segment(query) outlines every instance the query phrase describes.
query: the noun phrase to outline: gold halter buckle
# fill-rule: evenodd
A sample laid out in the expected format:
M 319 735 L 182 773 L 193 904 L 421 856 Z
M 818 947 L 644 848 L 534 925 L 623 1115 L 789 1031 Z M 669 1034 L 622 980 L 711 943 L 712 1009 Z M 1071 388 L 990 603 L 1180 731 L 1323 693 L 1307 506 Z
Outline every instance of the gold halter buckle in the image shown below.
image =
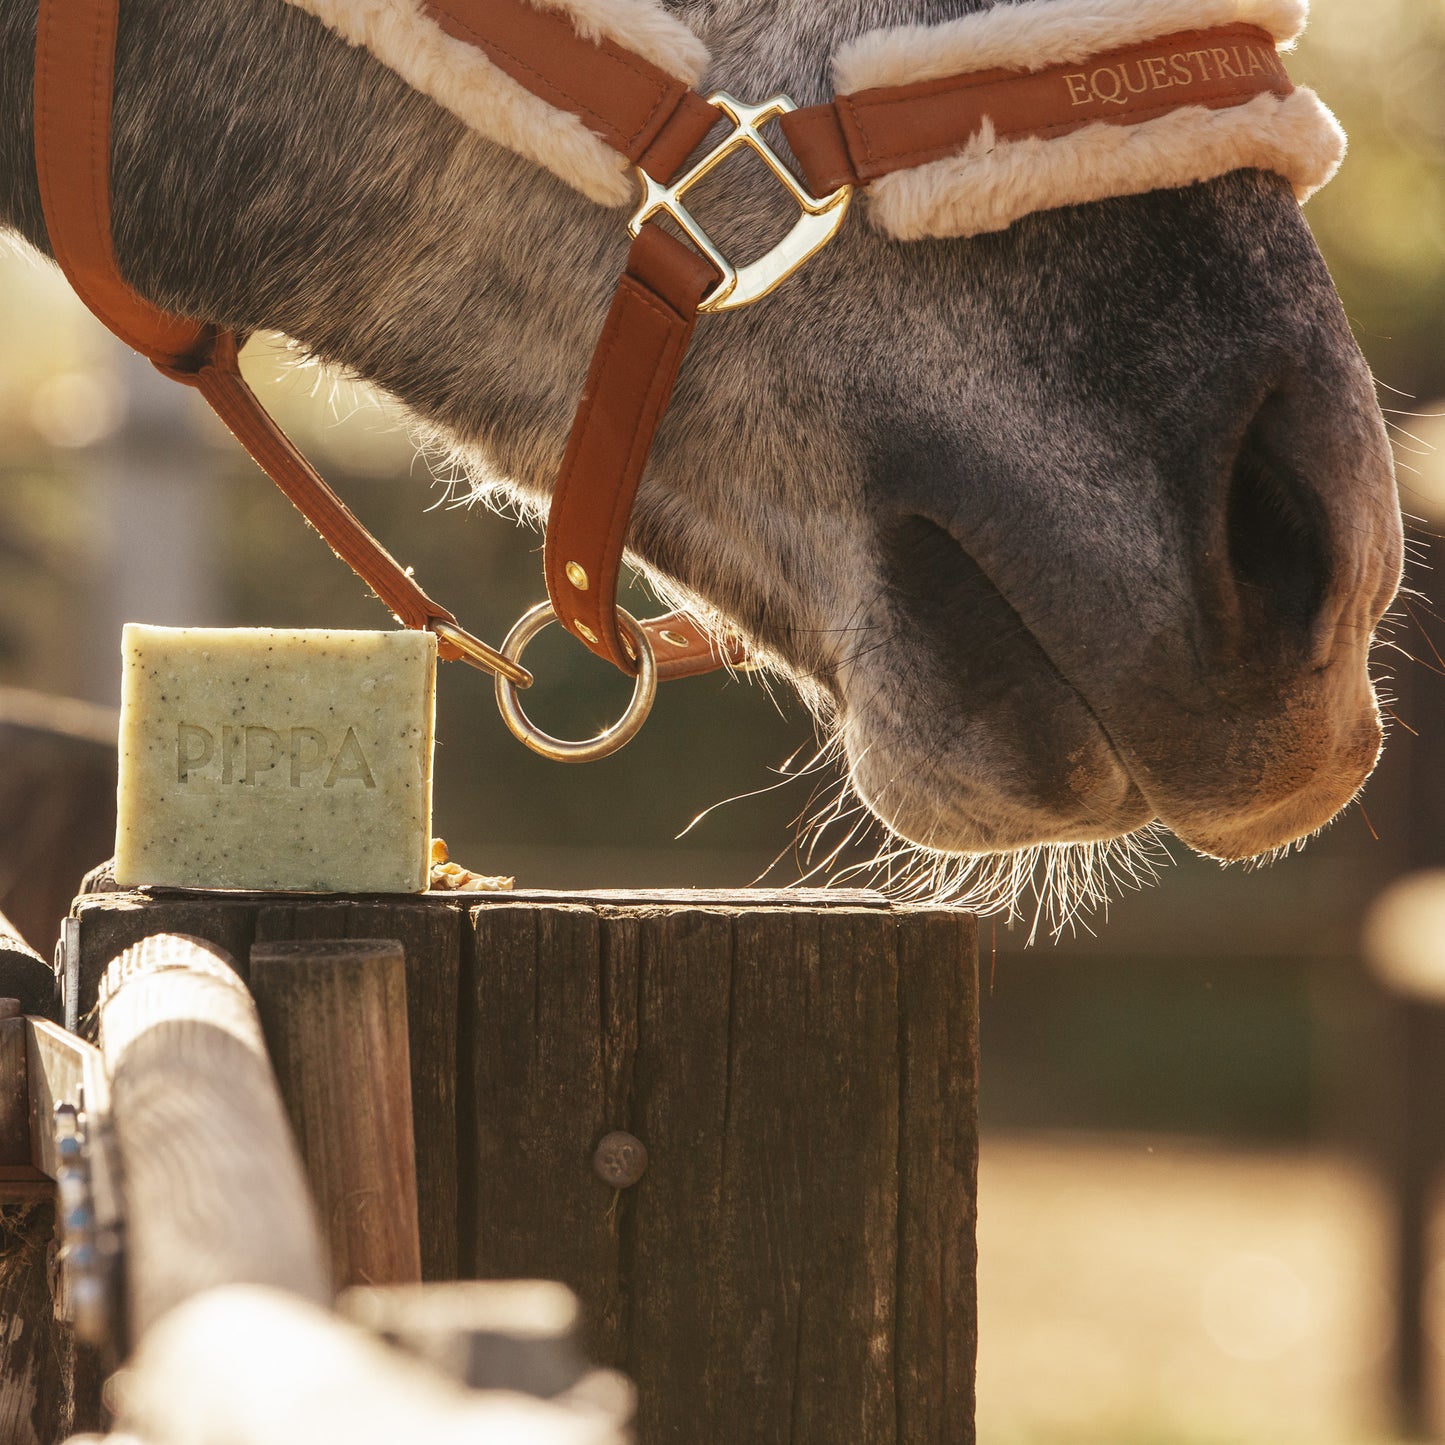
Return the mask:
M 824 198 L 813 197 L 800 183 L 760 132 L 762 125 L 779 115 L 797 108 L 789 97 L 780 94 L 758 106 L 748 106 L 724 92 L 715 92 L 708 100 L 734 122 L 734 130 L 669 186 L 663 186 L 639 168 L 644 195 L 627 228 L 635 238 L 645 223 L 661 211 L 671 217 L 687 236 L 718 268 L 723 278 L 698 306 L 701 312 L 733 310 L 750 304 L 769 294 L 831 240 L 843 222 L 852 196 L 852 187 L 845 185 Z M 756 152 L 792 196 L 802 213 L 792 229 L 772 250 L 744 266 L 733 267 L 682 203 L 682 197 L 732 153 L 745 147 Z

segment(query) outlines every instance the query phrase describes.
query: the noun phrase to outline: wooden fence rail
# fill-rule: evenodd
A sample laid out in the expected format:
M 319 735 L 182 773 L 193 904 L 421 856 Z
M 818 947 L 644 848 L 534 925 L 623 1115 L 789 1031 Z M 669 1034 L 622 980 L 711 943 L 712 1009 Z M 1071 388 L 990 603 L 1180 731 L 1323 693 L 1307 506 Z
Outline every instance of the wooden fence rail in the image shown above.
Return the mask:
M 34 1161 L 5 1167 L 59 1180 L 66 1221 L 65 1287 L 53 1301 L 44 1273 L 0 1255 L 0 1302 L 10 1316 L 0 1337 L 0 1438 L 8 1445 L 56 1445 L 72 1428 L 100 1423 L 93 1372 L 79 1401 L 79 1371 L 53 1359 L 52 1308 L 84 1318 L 86 1334 L 111 1333 L 131 1354 L 112 1394 L 119 1442 L 153 1445 L 396 1445 L 620 1445 L 633 1398 L 625 1379 L 581 1366 L 575 1335 L 576 1301 L 558 1285 L 451 1285 L 433 1303 L 427 1288 L 351 1291 L 353 1322 L 333 1313 L 327 1251 L 253 1001 L 223 949 L 193 937 L 158 933 L 124 949 L 98 983 L 99 1051 L 46 1021 L 23 1018 L 12 1000 L 0 1005 L 0 1151 Z M 357 1006 L 382 1035 L 407 1037 L 400 949 L 332 947 L 295 951 L 278 965 L 287 976 L 314 974 L 330 989 L 362 973 L 363 986 L 333 1011 L 343 1025 Z M 98 1297 L 122 1278 L 95 1267 L 94 1241 L 123 1223 L 126 1251 L 124 1324 Z M 331 1102 L 341 1141 L 385 1138 L 364 1087 Z M 394 1212 L 412 1222 L 405 1276 L 416 1276 L 415 1193 Z M 409 1146 L 410 1095 L 403 1089 L 398 1107 Z M 14 1209 L 16 1179 L 0 1179 Z M 369 1001 L 366 977 L 385 985 Z M 49 1214 L 31 1231 L 50 1235 Z
M 624 1445 L 617 1421 L 608 1406 L 582 1391 L 575 1399 L 540 1400 L 516 1389 L 473 1391 L 331 1314 L 286 1293 L 242 1285 L 199 1294 L 164 1318 L 146 1337 L 126 1373 L 121 1394 L 123 1429 L 145 1445 Z
M 123 1179 L 127 1241 L 128 1313 L 131 1338 L 138 1342 L 165 1313 L 211 1287 L 246 1283 L 268 1285 L 323 1306 L 332 1300 L 326 1252 L 252 1000 L 223 951 L 194 938 L 158 934 L 123 952 L 111 965 L 102 986 L 99 1039 L 111 1082 L 112 1116 Z

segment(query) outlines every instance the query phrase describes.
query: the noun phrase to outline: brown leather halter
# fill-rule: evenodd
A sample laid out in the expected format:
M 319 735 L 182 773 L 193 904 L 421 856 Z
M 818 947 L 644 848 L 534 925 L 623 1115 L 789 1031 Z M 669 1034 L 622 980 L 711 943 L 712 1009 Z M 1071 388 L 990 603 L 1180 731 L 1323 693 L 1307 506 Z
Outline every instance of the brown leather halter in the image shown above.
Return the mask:
M 726 310 L 762 297 L 825 243 L 841 222 L 852 187 L 956 153 L 990 121 L 1001 140 L 1062 135 L 1091 123 L 1136 124 L 1185 106 L 1230 107 L 1293 89 L 1268 32 L 1245 24 L 1177 34 L 1096 55 L 1088 64 L 1163 63 L 1183 47 L 1242 46 L 1260 57 L 1246 78 L 1210 78 L 1201 71 L 1171 88 L 1163 105 L 1156 92 L 1083 100 L 1066 80 L 1077 64 L 1030 72 L 993 70 L 839 96 L 826 104 L 795 110 L 785 98 L 751 109 L 721 94 L 708 99 L 614 41 L 582 39 L 564 15 L 517 0 L 424 0 L 423 9 L 448 34 L 480 49 L 493 64 L 552 106 L 573 113 L 638 170 L 645 195 L 631 226 L 635 239 L 593 358 L 551 504 L 544 552 L 548 595 L 558 621 L 593 651 L 630 675 L 685 676 L 746 660 L 740 639 L 716 639 L 680 612 L 629 628 L 621 627 L 615 597 L 634 496 L 700 311 Z M 405 626 L 435 631 L 442 658 L 467 660 L 520 687 L 531 682 L 516 644 L 500 653 L 474 638 L 393 559 L 280 431 L 240 375 L 236 357 L 243 338 L 209 324 L 165 314 L 134 291 L 120 273 L 113 247 L 110 207 L 111 122 L 115 43 L 121 0 L 40 0 L 35 81 L 35 153 L 45 219 L 56 259 L 81 298 L 108 327 L 167 375 L 197 388 L 267 474 Z M 743 144 L 763 155 L 800 206 L 800 222 L 776 253 L 735 271 L 681 204 L 686 187 Z M 804 177 L 800 185 L 765 144 L 760 126 L 775 115 Z M 720 121 L 731 125 L 728 135 L 689 168 L 688 163 Z M 666 213 L 694 244 L 679 240 L 654 219 Z

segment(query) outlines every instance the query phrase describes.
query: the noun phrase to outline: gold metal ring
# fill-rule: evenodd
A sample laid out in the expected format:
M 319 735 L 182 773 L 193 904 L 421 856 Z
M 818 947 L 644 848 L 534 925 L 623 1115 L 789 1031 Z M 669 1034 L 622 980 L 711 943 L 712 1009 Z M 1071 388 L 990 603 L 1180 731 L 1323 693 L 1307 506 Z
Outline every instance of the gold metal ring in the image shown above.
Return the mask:
M 438 638 L 454 646 L 462 655 L 461 659 L 474 667 L 492 674 L 499 680 L 505 679 L 518 688 L 530 687 L 534 680 L 532 674 L 509 657 L 476 638 L 455 623 L 437 617 L 426 625 Z
M 626 611 L 618 607 L 616 616 L 635 649 L 639 664 L 633 694 L 625 712 L 617 722 L 592 739 L 580 741 L 559 740 L 542 731 L 524 714 L 514 685 L 502 674 L 496 677 L 496 699 L 503 719 L 515 736 L 529 748 L 547 759 L 562 762 L 586 762 L 614 754 L 638 733 L 651 710 L 656 693 L 657 671 L 653 650 L 639 623 Z M 543 601 L 522 616 L 502 643 L 502 653 L 520 671 L 520 657 L 531 640 L 557 618 L 550 602 Z

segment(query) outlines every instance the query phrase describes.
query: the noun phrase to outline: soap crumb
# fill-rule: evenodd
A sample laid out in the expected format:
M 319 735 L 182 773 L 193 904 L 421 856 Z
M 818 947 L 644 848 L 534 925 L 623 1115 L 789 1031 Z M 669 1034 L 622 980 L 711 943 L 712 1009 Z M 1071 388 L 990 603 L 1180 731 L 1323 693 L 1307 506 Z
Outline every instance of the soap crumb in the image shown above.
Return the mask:
M 477 874 L 451 861 L 445 840 L 433 837 L 430 849 L 430 889 L 437 891 L 460 891 L 479 892 L 511 890 L 515 884 L 514 877 Z

